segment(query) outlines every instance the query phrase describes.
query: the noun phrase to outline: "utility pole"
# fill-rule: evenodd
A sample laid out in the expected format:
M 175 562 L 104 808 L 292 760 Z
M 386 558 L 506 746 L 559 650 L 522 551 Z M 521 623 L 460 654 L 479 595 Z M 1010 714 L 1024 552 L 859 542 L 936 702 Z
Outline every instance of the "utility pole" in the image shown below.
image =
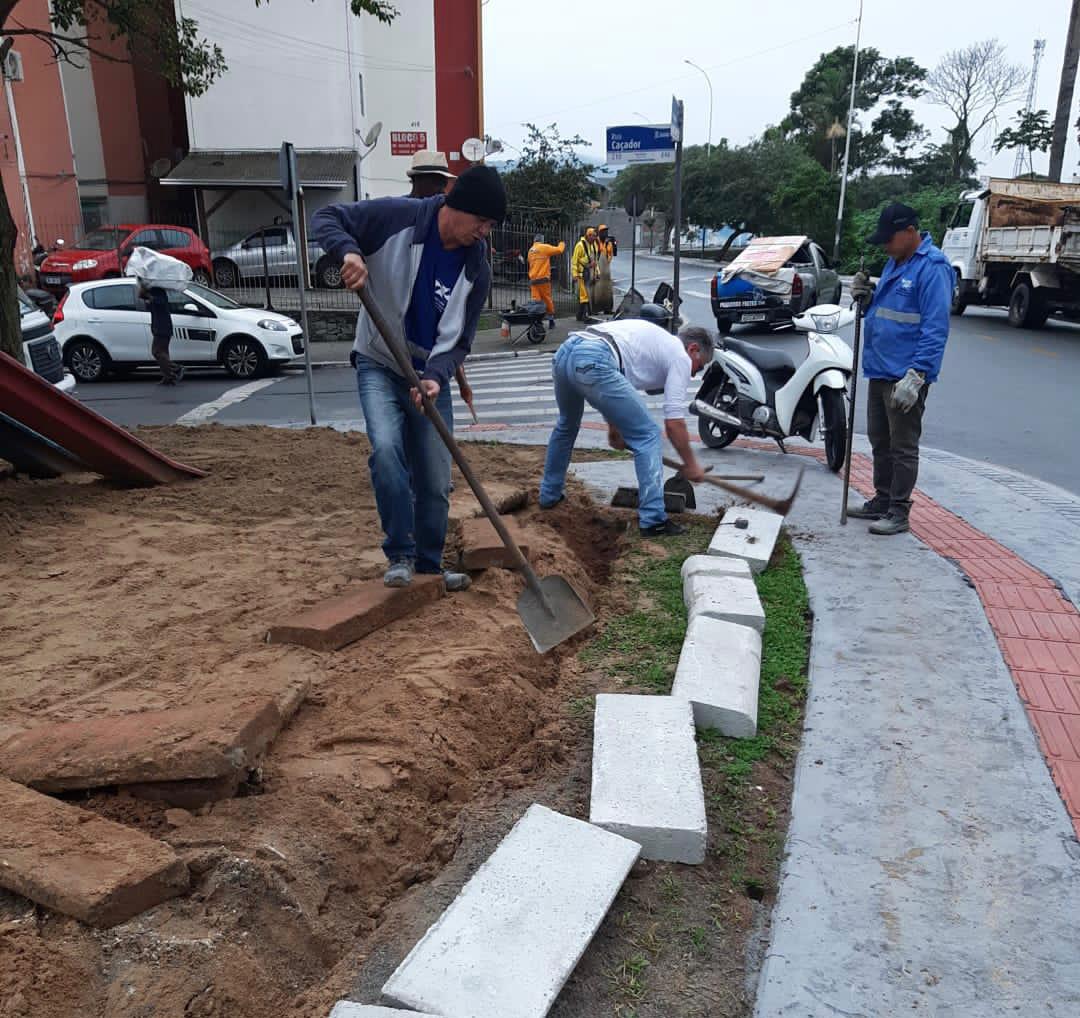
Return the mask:
M 833 253 L 833 261 L 839 261 L 843 216 L 849 165 L 851 137 L 857 85 L 858 65 L 861 37 L 861 26 L 863 14 L 863 0 L 860 0 L 854 56 L 851 88 L 841 181 L 841 188 L 836 223 Z M 1080 5 L 1080 0 L 1074 1 Z
M 710 77 L 703 67 L 686 58 L 684 62 L 698 70 L 704 75 L 708 86 L 709 98 L 709 117 L 707 133 L 707 157 L 711 155 L 711 135 L 713 119 L 713 87 Z
M 1050 155 L 1049 176 L 1052 181 L 1061 181 L 1063 164 L 1068 132 L 1071 119 L 1073 95 L 1078 65 L 1080 61 L 1080 0 L 1072 0 L 1071 9 L 1054 123 Z
M 1045 39 L 1036 39 L 1034 45 L 1033 63 L 1024 110 L 1029 113 L 1034 112 L 1037 89 L 1038 72 L 1046 43 Z M 1032 154 L 1025 145 L 1018 148 L 1013 171 L 1013 177 L 1019 177 L 1022 171 L 1025 155 L 1027 155 L 1030 163 Z

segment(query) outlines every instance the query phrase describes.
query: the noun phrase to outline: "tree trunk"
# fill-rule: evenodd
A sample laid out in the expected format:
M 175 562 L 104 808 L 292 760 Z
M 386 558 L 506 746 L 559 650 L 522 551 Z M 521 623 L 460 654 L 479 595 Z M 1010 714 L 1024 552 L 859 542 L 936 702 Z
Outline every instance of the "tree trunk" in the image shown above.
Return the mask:
M 1080 55 L 1080 0 L 1073 0 L 1071 10 L 1057 103 L 1050 154 L 1049 178 L 1053 181 L 1061 181 L 1063 162 L 1071 116 L 1074 89 Z
M 0 180 L 0 349 L 22 361 L 21 329 L 17 293 L 17 277 L 14 261 L 14 252 L 17 235 L 17 229 L 10 210 L 2 182 Z

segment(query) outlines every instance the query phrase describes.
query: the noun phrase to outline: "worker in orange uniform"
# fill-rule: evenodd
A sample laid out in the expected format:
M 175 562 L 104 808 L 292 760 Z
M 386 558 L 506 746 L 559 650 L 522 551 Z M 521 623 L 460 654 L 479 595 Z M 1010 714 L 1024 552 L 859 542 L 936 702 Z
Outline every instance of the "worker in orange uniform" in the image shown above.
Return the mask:
M 610 234 L 606 225 L 602 224 L 598 228 L 598 242 L 602 253 L 607 255 L 610 260 L 615 258 L 618 253 L 618 247 L 615 238 Z
M 544 302 L 548 315 L 548 329 L 552 331 L 555 327 L 555 309 L 552 294 L 551 267 L 550 258 L 565 251 L 565 242 L 561 241 L 557 246 L 546 243 L 543 233 L 537 233 L 534 238 L 534 242 L 527 255 L 528 274 L 530 283 L 530 295 L 532 300 Z
M 590 297 L 590 288 L 596 277 L 599 248 L 594 227 L 588 227 L 575 246 L 571 261 L 572 278 L 578 282 L 578 305 L 577 320 L 585 321 L 589 311 Z

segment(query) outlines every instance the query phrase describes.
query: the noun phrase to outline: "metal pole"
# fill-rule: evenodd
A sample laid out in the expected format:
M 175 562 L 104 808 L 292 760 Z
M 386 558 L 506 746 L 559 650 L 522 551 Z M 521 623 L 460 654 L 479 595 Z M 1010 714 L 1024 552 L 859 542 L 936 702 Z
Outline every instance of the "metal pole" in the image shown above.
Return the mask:
M 303 188 L 299 186 L 294 171 L 293 176 L 292 211 L 294 239 L 295 243 L 301 324 L 304 340 L 304 352 L 310 423 L 316 425 L 313 379 L 310 350 L 311 340 L 308 323 L 306 294 L 307 270 L 306 262 L 307 251 Z
M 857 82 L 858 65 L 861 37 L 861 25 L 863 13 L 863 0 L 860 0 L 850 97 L 842 174 L 841 179 L 841 188 L 838 208 L 833 253 L 833 261 L 839 261 L 842 225 L 849 165 L 851 137 Z
M 631 271 L 631 291 L 635 290 L 636 276 L 636 240 L 637 218 L 632 216 L 632 248 Z
M 265 309 L 273 311 L 270 289 L 270 279 L 266 249 L 265 238 L 265 230 L 261 228 L 260 235 L 264 276 L 265 298 Z M 238 286 L 240 281 L 238 278 L 237 282 Z
M 863 308 L 861 300 L 855 300 L 856 315 L 853 344 L 853 368 L 851 380 L 850 397 L 848 412 L 843 483 L 842 504 L 840 521 L 841 525 L 846 525 L 848 518 L 848 503 L 852 457 L 858 375 L 860 367 L 861 331 Z M 860 259 L 860 271 L 864 271 L 864 262 Z
M 674 257 L 673 280 L 673 325 L 679 308 L 680 268 L 681 242 L 680 243 L 682 203 L 681 191 L 682 187 L 682 152 L 683 148 L 680 131 L 680 138 L 676 143 L 675 156 L 673 208 L 674 226 Z
M 713 121 L 713 88 L 710 77 L 703 67 L 686 58 L 684 62 L 698 70 L 705 76 L 707 82 L 709 94 L 709 117 L 707 135 L 707 157 L 711 155 L 711 133 Z

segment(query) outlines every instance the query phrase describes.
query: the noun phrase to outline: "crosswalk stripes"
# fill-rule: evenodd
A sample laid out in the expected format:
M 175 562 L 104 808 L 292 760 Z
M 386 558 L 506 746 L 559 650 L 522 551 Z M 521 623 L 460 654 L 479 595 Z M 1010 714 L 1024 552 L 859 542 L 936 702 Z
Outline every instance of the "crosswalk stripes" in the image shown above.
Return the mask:
M 482 424 L 505 422 L 554 424 L 558 415 L 551 372 L 551 357 L 542 355 L 508 362 L 482 362 L 466 364 L 467 375 L 474 394 L 474 407 Z M 471 420 L 468 409 L 461 399 L 456 384 L 452 383 L 454 398 L 453 403 L 455 420 L 462 425 Z M 645 404 L 658 420 L 664 403 L 661 399 L 645 396 Z M 584 420 L 602 420 L 600 413 L 586 404 Z M 697 386 L 693 385 L 687 389 L 687 405 L 696 393 Z

